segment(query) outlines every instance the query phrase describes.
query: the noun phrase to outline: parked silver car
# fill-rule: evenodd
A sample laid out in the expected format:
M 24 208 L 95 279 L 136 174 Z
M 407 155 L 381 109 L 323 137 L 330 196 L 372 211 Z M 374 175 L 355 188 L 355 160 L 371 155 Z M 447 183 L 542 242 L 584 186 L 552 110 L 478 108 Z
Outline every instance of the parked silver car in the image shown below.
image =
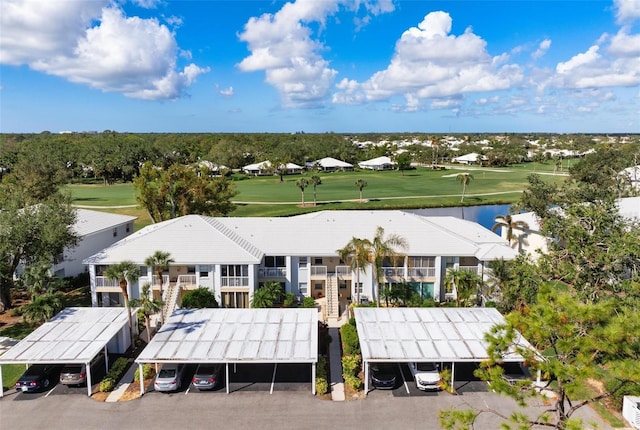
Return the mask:
M 181 388 L 184 369 L 184 364 L 168 363 L 163 365 L 156 377 L 154 383 L 155 390 L 164 392 L 175 391 Z
M 222 364 L 218 363 L 203 363 L 198 366 L 195 372 L 192 380 L 193 386 L 200 390 L 210 390 L 222 385 Z
M 87 381 L 87 373 L 85 364 L 67 364 L 61 369 L 59 383 L 67 385 L 84 385 Z M 97 368 L 101 363 L 104 367 L 105 354 L 101 352 L 92 359 L 90 365 L 92 371 Z

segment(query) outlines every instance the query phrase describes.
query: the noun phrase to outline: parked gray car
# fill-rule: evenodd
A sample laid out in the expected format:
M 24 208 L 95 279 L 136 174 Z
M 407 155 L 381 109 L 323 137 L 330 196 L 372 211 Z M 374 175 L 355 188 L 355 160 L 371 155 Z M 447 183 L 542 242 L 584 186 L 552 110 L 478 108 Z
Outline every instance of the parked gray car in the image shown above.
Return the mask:
M 84 385 L 87 381 L 86 364 L 68 364 L 63 367 L 61 371 L 59 380 L 61 384 L 70 385 Z M 91 364 L 90 363 L 92 372 L 100 364 L 104 365 L 105 355 L 101 352 L 92 359 Z
M 200 390 L 210 390 L 222 385 L 222 364 L 218 363 L 201 363 L 195 371 L 192 381 L 193 386 Z

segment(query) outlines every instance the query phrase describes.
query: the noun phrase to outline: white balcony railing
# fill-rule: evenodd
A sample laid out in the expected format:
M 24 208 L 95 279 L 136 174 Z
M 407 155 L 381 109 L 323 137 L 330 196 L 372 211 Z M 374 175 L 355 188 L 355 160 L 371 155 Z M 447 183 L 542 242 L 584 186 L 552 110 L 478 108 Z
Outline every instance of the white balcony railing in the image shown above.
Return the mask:
M 383 267 L 383 272 L 385 277 L 390 278 L 399 278 L 404 277 L 405 271 L 403 267 Z
M 249 282 L 248 278 L 244 277 L 222 277 L 221 280 L 221 286 L 224 287 L 247 287 L 249 286 Z
M 477 274 L 479 274 L 478 266 L 459 266 L 458 269 L 460 271 L 471 272 Z
M 311 266 L 311 276 L 327 276 L 327 266 Z
M 435 267 L 413 267 L 408 269 L 410 279 L 411 278 L 431 278 L 435 277 L 436 272 Z
M 95 279 L 95 286 L 98 287 L 119 287 L 119 283 L 118 280 L 111 279 L 104 276 L 96 276 Z
M 182 286 L 189 285 L 196 285 L 197 283 L 197 278 L 195 274 L 189 274 L 185 275 L 179 275 L 178 277 L 177 284 Z
M 350 267 L 348 266 L 336 266 L 335 270 L 338 277 L 346 277 L 351 276 L 351 274 L 352 272 Z
M 262 277 L 286 277 L 286 268 L 278 267 L 277 268 L 271 267 L 260 267 L 259 270 L 259 276 Z

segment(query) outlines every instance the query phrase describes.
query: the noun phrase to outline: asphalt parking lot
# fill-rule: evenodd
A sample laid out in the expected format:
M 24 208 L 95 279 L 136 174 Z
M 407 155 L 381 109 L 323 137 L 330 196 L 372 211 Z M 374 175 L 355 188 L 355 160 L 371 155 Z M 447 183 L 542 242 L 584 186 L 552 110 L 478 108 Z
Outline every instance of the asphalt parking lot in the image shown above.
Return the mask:
M 124 402 L 109 403 L 99 402 L 87 397 L 85 387 L 68 387 L 58 384 L 51 391 L 40 393 L 19 393 L 8 391 L 0 402 L 0 428 L 23 427 L 37 427 L 51 429 L 136 429 L 151 427 L 155 430 L 196 429 L 223 426 L 227 429 L 245 429 L 250 426 L 266 430 L 299 429 L 303 428 L 324 429 L 348 428 L 353 429 L 439 429 L 438 411 L 449 408 L 464 409 L 474 407 L 480 409 L 492 409 L 507 416 L 517 408 L 514 402 L 487 390 L 486 384 L 476 380 L 456 380 L 457 395 L 441 392 L 421 392 L 409 377 L 393 390 L 371 390 L 366 399 L 338 402 L 320 399 L 311 394 L 310 375 L 303 366 L 295 366 L 291 369 L 279 365 L 275 380 L 282 370 L 281 379 L 270 393 L 273 365 L 239 367 L 230 376 L 230 395 L 223 386 L 210 392 L 201 392 L 188 385 L 194 369 L 186 372 L 183 388 L 173 393 L 148 392 L 141 398 Z M 501 419 L 492 414 L 483 414 L 476 423 L 475 430 L 493 430 L 500 427 Z M 586 422 L 597 421 L 599 429 L 609 429 L 590 408 L 580 411 Z M 526 410 L 533 416 L 540 413 L 543 405 Z M 406 376 L 410 375 L 407 367 L 403 372 Z

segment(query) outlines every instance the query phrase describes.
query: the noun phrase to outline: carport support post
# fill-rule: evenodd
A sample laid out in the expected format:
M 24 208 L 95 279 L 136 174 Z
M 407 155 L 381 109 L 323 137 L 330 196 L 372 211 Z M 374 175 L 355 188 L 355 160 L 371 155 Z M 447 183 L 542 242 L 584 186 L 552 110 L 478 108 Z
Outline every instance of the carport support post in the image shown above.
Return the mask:
M 451 382 L 451 387 L 453 391 L 455 389 L 454 385 L 455 373 L 455 362 L 452 362 Z
M 140 390 L 140 395 L 143 396 L 144 394 L 144 382 L 143 365 L 144 364 L 140 363 L 137 365 L 139 366 L 138 370 L 139 374 Z
M 316 396 L 316 362 L 314 362 L 313 361 L 311 371 L 312 369 L 312 379 L 311 377 L 312 383 L 312 395 Z
M 230 391 L 229 386 L 229 364 L 227 361 L 225 364 L 226 367 L 225 372 L 225 380 L 226 392 L 228 395 Z
M 369 389 L 369 361 L 365 361 L 365 366 L 364 371 L 365 369 L 364 382 L 364 391 L 365 397 L 368 393 Z
M 92 363 L 88 362 L 84 364 L 87 372 L 87 382 L 86 380 L 87 388 L 87 394 L 90 398 L 92 394 L 92 389 L 91 370 L 91 364 Z
M 3 384 L 1 382 L 3 381 L 2 374 L 2 365 L 0 365 L 0 398 L 2 398 L 4 394 L 3 388 Z

